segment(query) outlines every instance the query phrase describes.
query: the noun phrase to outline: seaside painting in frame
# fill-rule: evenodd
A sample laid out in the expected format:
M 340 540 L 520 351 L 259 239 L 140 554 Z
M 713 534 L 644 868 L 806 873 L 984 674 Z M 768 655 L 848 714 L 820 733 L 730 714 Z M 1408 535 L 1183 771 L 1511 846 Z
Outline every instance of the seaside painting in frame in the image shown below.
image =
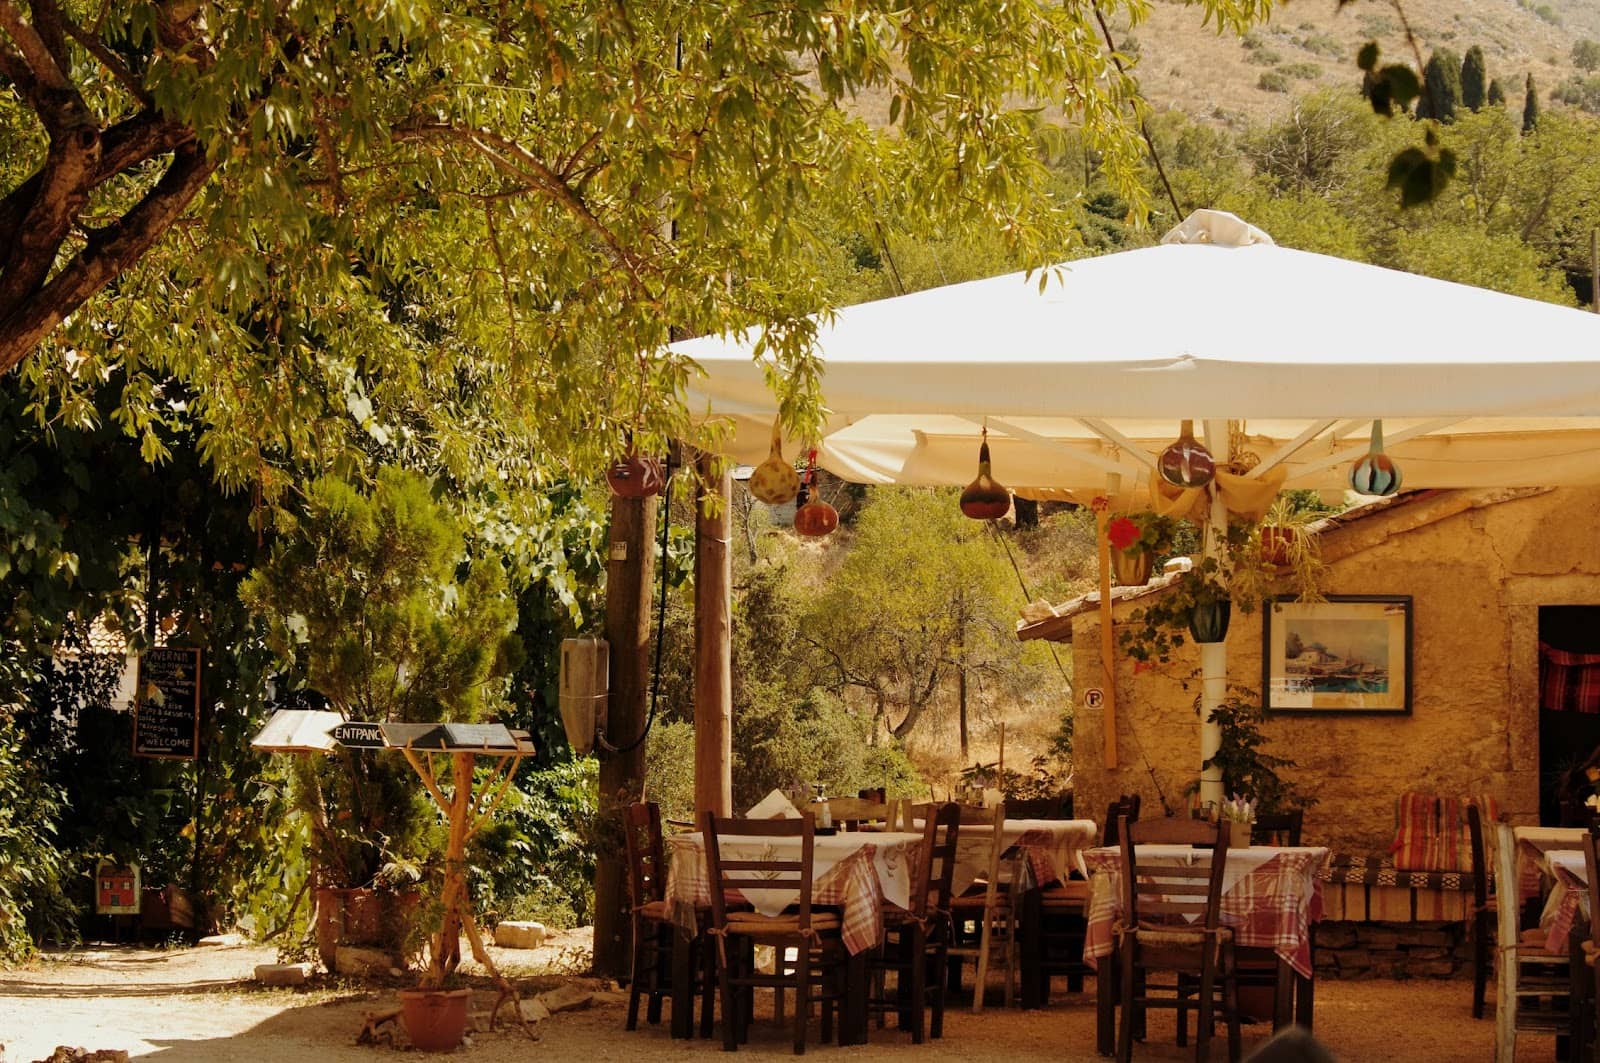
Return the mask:
M 1403 715 L 1411 712 L 1411 675 L 1412 599 L 1408 596 L 1331 596 L 1317 603 L 1278 598 L 1269 602 L 1263 617 L 1264 707 L 1270 713 L 1359 713 Z

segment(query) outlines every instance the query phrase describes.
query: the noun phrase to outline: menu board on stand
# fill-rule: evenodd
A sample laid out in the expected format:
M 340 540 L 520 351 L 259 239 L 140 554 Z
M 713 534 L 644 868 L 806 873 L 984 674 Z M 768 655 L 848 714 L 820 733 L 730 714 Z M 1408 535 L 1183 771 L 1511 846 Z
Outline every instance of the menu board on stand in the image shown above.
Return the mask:
M 158 647 L 145 651 L 139 662 L 133 733 L 134 756 L 157 758 L 194 760 L 198 752 L 201 650 L 197 648 Z

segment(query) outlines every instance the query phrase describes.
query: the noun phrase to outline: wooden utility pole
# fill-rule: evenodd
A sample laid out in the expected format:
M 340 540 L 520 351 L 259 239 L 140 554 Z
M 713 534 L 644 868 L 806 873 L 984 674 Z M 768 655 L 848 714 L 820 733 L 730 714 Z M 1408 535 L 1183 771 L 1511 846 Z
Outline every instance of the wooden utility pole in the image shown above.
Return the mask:
M 731 468 L 716 472 L 716 456 L 702 452 L 696 465 L 707 495 L 696 504 L 695 565 L 695 793 L 697 814 L 710 811 L 719 816 L 732 815 L 731 770 L 731 537 L 732 491 Z M 707 513 L 707 501 L 716 512 Z
M 658 510 L 658 497 L 626 498 L 613 496 L 607 570 L 605 636 L 609 644 L 610 686 L 605 744 L 599 746 L 599 810 L 603 835 L 619 839 L 615 845 L 602 845 L 597 855 L 595 879 L 594 966 L 598 975 L 627 978 L 631 962 L 631 922 L 628 915 L 627 865 L 620 841 L 622 807 L 642 797 L 646 746 L 640 741 L 647 718 L 651 602 L 655 562 L 653 536 Z

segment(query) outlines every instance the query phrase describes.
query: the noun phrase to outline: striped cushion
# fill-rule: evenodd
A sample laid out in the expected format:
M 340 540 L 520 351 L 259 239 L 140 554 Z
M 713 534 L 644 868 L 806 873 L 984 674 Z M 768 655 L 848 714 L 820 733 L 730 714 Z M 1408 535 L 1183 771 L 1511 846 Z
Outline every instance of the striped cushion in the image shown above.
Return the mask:
M 1406 791 L 1396 801 L 1396 836 L 1390 847 L 1395 867 L 1402 871 L 1472 871 L 1470 837 L 1466 812 L 1469 805 L 1478 805 L 1484 823 L 1489 826 L 1498 820 L 1500 811 L 1497 801 L 1489 795 L 1457 797 Z
M 727 918 L 727 929 L 731 933 L 755 936 L 797 934 L 801 931 L 797 914 L 786 913 L 775 916 L 767 916 L 754 912 L 729 912 Z M 839 915 L 832 912 L 812 911 L 810 924 L 812 930 L 818 932 L 837 932 L 842 927 Z

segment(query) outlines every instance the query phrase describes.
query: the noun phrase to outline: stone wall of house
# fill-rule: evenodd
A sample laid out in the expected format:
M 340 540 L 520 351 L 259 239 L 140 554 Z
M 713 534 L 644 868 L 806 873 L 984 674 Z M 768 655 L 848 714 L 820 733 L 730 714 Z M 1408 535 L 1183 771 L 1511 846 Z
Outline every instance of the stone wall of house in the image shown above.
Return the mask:
M 1515 822 L 1538 821 L 1537 607 L 1550 604 L 1600 605 L 1600 488 L 1533 491 L 1438 492 L 1366 516 L 1325 533 L 1322 546 L 1329 564 L 1323 590 L 1330 594 L 1405 594 L 1413 597 L 1413 710 L 1409 716 L 1271 716 L 1265 724 L 1271 751 L 1297 762 L 1285 775 L 1318 800 L 1304 821 L 1307 840 L 1357 854 L 1385 849 L 1393 836 L 1393 801 L 1405 789 L 1457 794 L 1492 792 Z M 1079 813 L 1101 819 L 1108 802 L 1122 792 L 1140 792 L 1146 809 L 1180 808 L 1199 773 L 1199 652 L 1188 645 L 1168 664 L 1140 668 L 1119 652 L 1116 673 L 1118 767 L 1103 766 L 1103 711 L 1083 705 L 1083 692 L 1106 685 L 1099 655 L 1098 612 L 1090 611 L 1073 620 L 1074 664 L 1079 701 L 1075 730 L 1075 793 Z M 1236 612 L 1227 639 L 1229 681 L 1259 692 L 1262 682 L 1261 617 Z M 1137 599 L 1116 607 L 1119 622 L 1140 604 Z
M 1463 922 L 1371 923 L 1338 921 L 1318 923 L 1315 930 L 1314 962 L 1318 978 L 1445 978 L 1472 975 L 1473 946 Z

